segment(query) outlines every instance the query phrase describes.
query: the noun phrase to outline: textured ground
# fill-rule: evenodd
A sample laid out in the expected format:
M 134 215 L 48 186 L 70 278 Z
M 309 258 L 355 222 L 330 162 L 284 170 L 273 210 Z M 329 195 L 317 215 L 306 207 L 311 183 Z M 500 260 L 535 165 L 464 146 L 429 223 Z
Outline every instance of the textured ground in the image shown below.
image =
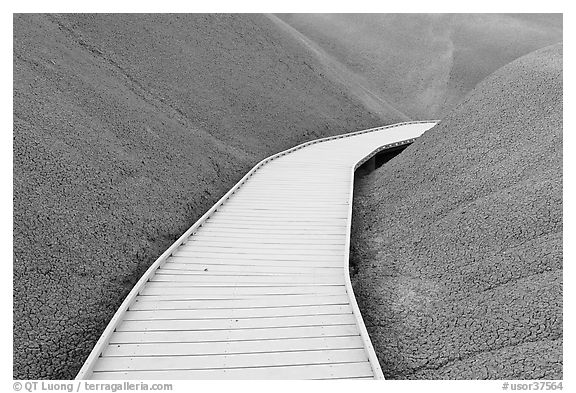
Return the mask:
M 172 15 L 91 15 L 77 16 L 15 15 L 14 24 L 14 379 L 73 378 L 123 298 L 148 266 L 255 163 L 266 156 L 308 139 L 394 122 L 399 118 L 372 115 L 359 101 L 319 72 L 323 67 L 294 40 L 283 33 L 266 17 L 249 15 L 238 16 Z
M 387 378 L 408 379 L 482 378 L 499 379 L 562 379 L 562 47 L 557 45 L 530 54 L 502 68 L 483 82 L 435 127 L 397 157 L 359 182 L 355 201 L 353 244 L 354 287 L 370 334 Z
M 361 86 L 379 100 L 382 107 L 393 107 L 413 119 L 440 119 L 471 90 L 489 74 L 517 58 L 542 47 L 560 42 L 562 38 L 562 14 L 336 14 L 287 14 L 278 16 L 298 32 L 295 36 L 304 41 L 315 54 L 332 72 L 327 74 L 336 80 L 348 85 Z M 342 74 L 348 76 L 342 81 Z

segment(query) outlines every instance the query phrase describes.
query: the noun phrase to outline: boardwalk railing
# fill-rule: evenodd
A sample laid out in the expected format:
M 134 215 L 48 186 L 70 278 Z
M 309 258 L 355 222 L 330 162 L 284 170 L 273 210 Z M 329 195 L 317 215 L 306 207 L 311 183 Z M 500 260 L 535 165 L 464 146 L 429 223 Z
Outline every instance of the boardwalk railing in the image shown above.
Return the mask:
M 427 124 L 426 130 L 434 125 L 436 121 L 413 121 L 359 131 L 346 134 L 323 138 L 307 142 L 273 155 L 261 161 L 255 166 L 211 208 L 154 262 L 139 280 L 127 296 L 111 320 L 99 339 L 75 379 L 91 379 L 96 364 L 108 345 L 112 336 L 124 319 L 126 314 L 146 285 L 160 268 L 164 266 L 169 258 L 217 212 L 231 198 L 240 190 L 243 185 L 261 169 L 275 160 L 298 151 L 309 146 L 339 139 L 347 138 L 408 125 Z M 373 378 L 384 379 L 378 360 L 371 343 L 353 292 L 348 271 L 353 190 L 353 179 L 355 169 L 380 151 L 413 142 L 415 138 L 399 139 L 377 147 L 358 161 L 351 169 L 347 205 L 347 216 L 343 265 L 344 271 L 344 280 L 350 304 L 372 371 Z

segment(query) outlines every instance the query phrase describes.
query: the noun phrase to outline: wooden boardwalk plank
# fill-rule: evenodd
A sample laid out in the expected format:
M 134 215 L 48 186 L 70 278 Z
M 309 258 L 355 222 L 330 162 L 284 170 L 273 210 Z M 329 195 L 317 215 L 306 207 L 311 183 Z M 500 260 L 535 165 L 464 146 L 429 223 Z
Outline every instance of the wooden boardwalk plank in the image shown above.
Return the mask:
M 228 308 L 243 308 L 276 307 L 301 306 L 313 305 L 346 304 L 348 303 L 347 295 L 300 295 L 286 296 L 280 295 L 278 296 L 268 296 L 265 298 L 241 299 L 214 300 L 208 299 L 186 300 L 173 301 L 169 300 L 163 301 L 151 300 L 147 300 L 145 296 L 139 297 L 130 308 L 130 310 L 149 310 L 172 309 L 205 309 Z
M 190 283 L 203 283 L 254 284 L 327 284 L 331 285 L 338 284 L 343 284 L 344 280 L 343 276 L 328 277 L 300 276 L 240 276 L 236 275 L 228 276 L 203 275 L 199 276 L 176 274 L 162 274 L 158 272 L 150 280 L 154 282 L 172 282 L 177 283 L 181 282 Z
M 136 371 L 94 372 L 92 378 L 97 380 L 118 379 L 140 380 L 145 379 L 159 380 L 190 379 L 224 380 L 228 379 L 233 380 L 261 380 L 270 379 L 274 380 L 297 379 L 330 379 L 354 377 L 374 377 L 370 363 L 366 361 L 367 362 L 334 364 L 311 365 L 280 367 L 267 367 L 231 369 L 201 370 L 173 370 L 151 371 Z
M 341 268 L 337 260 L 329 260 L 321 261 L 312 259 L 304 260 L 296 260 L 289 258 L 280 259 L 262 258 L 261 259 L 232 257 L 214 256 L 206 257 L 208 256 L 198 257 L 192 254 L 188 255 L 176 255 L 167 259 L 167 263 L 174 263 L 192 265 L 202 264 L 211 265 L 227 265 L 250 266 L 261 266 L 294 267 L 322 268 L 323 267 Z
M 183 343 L 188 342 L 213 342 L 282 339 L 340 336 L 355 336 L 359 334 L 355 324 L 349 325 L 336 325 L 295 327 L 260 329 L 217 330 L 185 331 L 158 331 L 136 332 L 114 332 L 110 339 L 110 343 L 138 343 L 179 342 Z
M 185 263 L 168 262 L 161 268 L 164 269 L 188 271 L 232 272 L 239 273 L 245 272 L 264 273 L 281 273 L 304 274 L 313 274 L 317 275 L 333 273 L 336 274 L 342 274 L 341 268 L 336 266 L 328 267 L 300 266 L 278 266 L 274 264 L 268 266 L 234 265 L 230 265 L 203 263 Z
M 152 370 L 186 370 L 219 369 L 260 367 L 271 367 L 301 365 L 326 364 L 361 362 L 368 360 L 364 348 L 358 349 L 348 349 L 301 351 L 285 352 L 209 355 L 146 357 L 105 357 L 98 364 L 94 371 L 128 371 L 133 370 L 137 371 Z
M 137 331 L 183 331 L 206 330 L 224 330 L 233 329 L 295 327 L 311 326 L 338 325 L 349 325 L 355 323 L 354 316 L 351 314 L 328 315 L 298 316 L 259 318 L 215 319 L 189 320 L 191 319 L 154 320 L 138 321 L 124 321 L 116 330 L 120 332 Z
M 182 246 L 181 251 L 184 253 L 189 252 L 195 255 L 216 254 L 235 254 L 266 255 L 275 256 L 279 253 L 286 255 L 296 255 L 313 256 L 317 255 L 324 256 L 333 256 L 331 255 L 341 256 L 344 245 L 340 246 L 329 246 L 317 247 L 310 245 L 304 245 L 297 248 L 290 244 L 282 245 L 275 245 L 261 248 L 259 244 L 253 245 L 246 244 L 226 247 L 221 247 L 206 245 L 187 244 L 186 246 Z
M 103 353 L 104 357 L 126 356 L 130 357 L 143 356 L 198 355 L 254 353 L 279 352 L 337 349 L 360 349 L 364 347 L 360 336 L 345 336 L 343 337 L 326 337 L 314 338 L 250 341 L 236 341 L 200 343 L 173 343 L 123 344 L 109 345 Z
M 345 285 L 322 286 L 297 286 L 283 287 L 279 286 L 265 287 L 195 287 L 154 287 L 149 285 L 140 292 L 140 296 L 168 296 L 173 295 L 182 297 L 192 295 L 192 296 L 203 295 L 220 295 L 224 296 L 231 295 L 245 295 L 258 296 L 281 295 L 307 294 L 311 295 L 328 294 L 339 294 L 346 295 Z
M 310 269 L 306 272 L 296 271 L 290 271 L 286 272 L 278 271 L 255 271 L 248 269 L 243 270 L 225 269 L 209 269 L 207 268 L 194 270 L 183 268 L 179 268 L 175 267 L 171 264 L 167 264 L 157 270 L 157 274 L 183 275 L 200 276 L 204 277 L 209 276 L 221 276 L 244 277 L 251 277 L 256 276 L 261 277 L 266 276 L 289 277 L 293 276 L 302 277 L 333 277 L 340 278 L 342 275 L 342 271 L 322 269 Z
M 297 316 L 318 315 L 327 315 L 353 313 L 349 304 L 341 304 L 337 305 L 294 306 L 290 307 L 274 307 L 226 309 L 174 310 L 146 310 L 126 311 L 124 321 L 133 320 L 178 319 L 215 319 L 275 317 Z

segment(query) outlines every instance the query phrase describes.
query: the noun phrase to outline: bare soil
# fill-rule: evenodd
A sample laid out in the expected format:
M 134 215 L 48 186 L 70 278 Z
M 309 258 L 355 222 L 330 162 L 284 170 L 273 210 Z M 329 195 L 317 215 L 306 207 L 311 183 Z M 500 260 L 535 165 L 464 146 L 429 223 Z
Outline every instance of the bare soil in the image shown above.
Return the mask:
M 352 249 L 352 266 L 354 289 L 368 329 L 386 377 L 394 379 L 562 379 L 563 316 L 562 311 L 562 45 L 556 45 L 532 53 L 502 68 L 481 83 L 443 120 L 395 158 L 358 182 L 355 191 Z

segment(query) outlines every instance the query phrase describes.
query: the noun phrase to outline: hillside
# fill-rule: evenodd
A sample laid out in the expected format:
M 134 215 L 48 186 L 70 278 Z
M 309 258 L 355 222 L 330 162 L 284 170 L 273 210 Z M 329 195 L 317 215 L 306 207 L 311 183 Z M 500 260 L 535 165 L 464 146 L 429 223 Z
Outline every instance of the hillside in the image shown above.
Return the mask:
M 118 306 L 145 269 L 253 165 L 266 156 L 309 139 L 396 122 L 398 117 L 371 113 L 361 102 L 321 73 L 322 66 L 264 15 L 14 15 L 14 128 L 13 137 L 14 165 L 14 320 L 14 379 L 73 378 Z
M 562 15 L 558 14 L 311 14 L 284 14 L 277 16 L 296 31 L 295 38 L 305 43 L 323 63 L 328 70 L 327 74 L 338 82 L 350 86 L 362 86 L 385 107 L 392 107 L 412 119 L 440 119 L 484 78 L 506 64 L 530 52 L 562 40 Z M 358 88 L 348 87 L 353 91 Z
M 500 69 L 476 87 L 450 114 L 397 157 L 358 182 L 355 201 L 352 263 L 355 272 L 354 287 L 370 334 L 387 378 L 412 379 L 562 379 L 562 109 L 562 45 L 556 45 L 532 53 Z

